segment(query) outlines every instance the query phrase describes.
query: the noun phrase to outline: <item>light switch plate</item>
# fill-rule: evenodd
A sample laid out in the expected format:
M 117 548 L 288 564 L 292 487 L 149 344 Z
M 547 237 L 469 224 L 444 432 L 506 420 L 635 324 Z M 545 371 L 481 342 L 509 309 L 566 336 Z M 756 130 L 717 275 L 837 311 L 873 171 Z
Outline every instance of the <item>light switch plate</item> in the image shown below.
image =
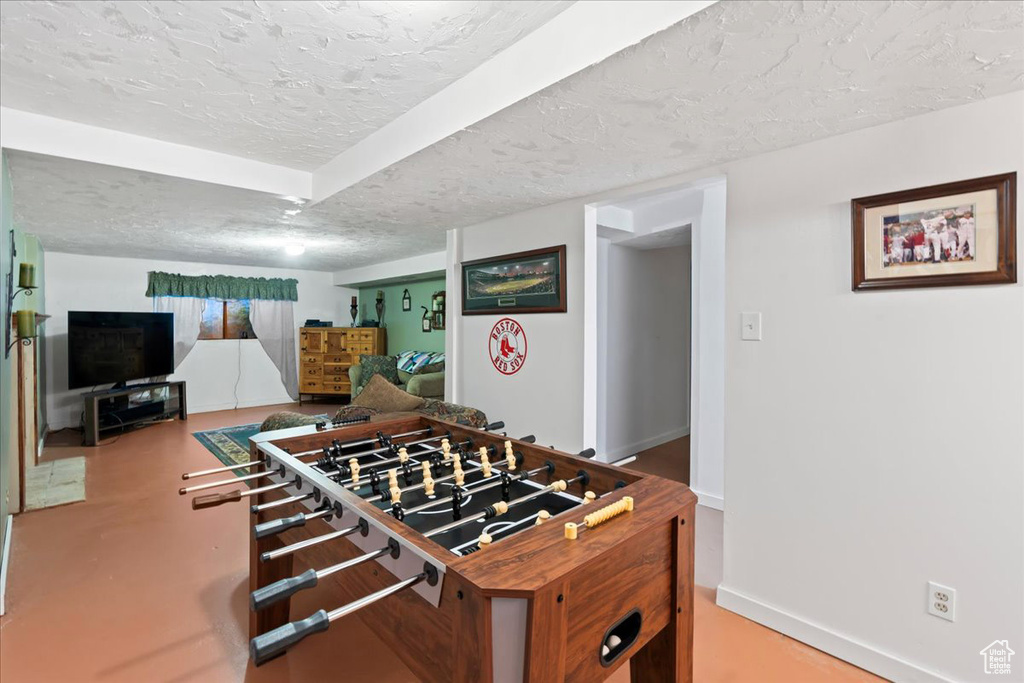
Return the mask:
M 762 341 L 762 318 L 760 312 L 745 312 L 741 314 L 741 336 L 742 340 L 753 341 Z

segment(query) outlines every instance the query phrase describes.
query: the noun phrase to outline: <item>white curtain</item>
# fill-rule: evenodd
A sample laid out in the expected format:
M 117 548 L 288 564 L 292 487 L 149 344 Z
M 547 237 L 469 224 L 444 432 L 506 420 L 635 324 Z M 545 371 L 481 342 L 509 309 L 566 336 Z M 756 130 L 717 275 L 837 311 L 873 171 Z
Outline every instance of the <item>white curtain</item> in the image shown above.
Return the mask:
M 298 399 L 296 332 L 293 322 L 293 302 L 276 300 L 250 299 L 250 321 L 254 331 L 264 350 L 278 369 L 285 388 L 289 396 L 294 400 Z
M 153 297 L 153 306 L 154 312 L 169 312 L 174 314 L 173 326 L 174 334 L 174 367 L 177 368 L 195 345 L 199 335 L 202 316 L 206 303 L 205 299 L 190 297 Z

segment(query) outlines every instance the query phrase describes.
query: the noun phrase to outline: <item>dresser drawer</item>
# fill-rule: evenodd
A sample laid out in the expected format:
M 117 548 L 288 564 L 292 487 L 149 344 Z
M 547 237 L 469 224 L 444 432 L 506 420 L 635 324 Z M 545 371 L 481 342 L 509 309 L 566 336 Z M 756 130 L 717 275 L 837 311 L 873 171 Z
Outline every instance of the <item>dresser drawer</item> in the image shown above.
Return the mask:
M 323 392 L 326 393 L 347 394 L 351 393 L 351 384 L 348 382 L 334 382 L 329 379 L 323 383 Z
M 348 365 L 325 364 L 323 367 L 323 371 L 325 378 L 329 376 L 341 376 L 348 377 Z
M 323 366 L 303 366 L 301 370 L 300 376 L 305 379 L 316 378 L 322 377 L 323 373 Z
M 323 363 L 351 363 L 351 354 L 347 353 L 342 353 L 340 354 L 327 354 L 323 356 Z
M 349 333 L 349 341 L 360 341 L 373 342 L 376 333 L 372 330 L 358 330 L 354 333 Z
M 323 355 L 316 354 L 312 354 L 304 353 L 300 355 L 300 363 L 305 364 L 320 364 L 324 359 Z
M 318 393 L 322 391 L 323 386 L 321 381 L 317 380 L 305 380 L 305 379 L 300 382 L 300 391 L 304 393 Z
M 374 349 L 374 345 L 369 342 L 361 342 L 354 344 L 350 344 L 349 349 L 354 353 L 369 355 L 373 353 Z

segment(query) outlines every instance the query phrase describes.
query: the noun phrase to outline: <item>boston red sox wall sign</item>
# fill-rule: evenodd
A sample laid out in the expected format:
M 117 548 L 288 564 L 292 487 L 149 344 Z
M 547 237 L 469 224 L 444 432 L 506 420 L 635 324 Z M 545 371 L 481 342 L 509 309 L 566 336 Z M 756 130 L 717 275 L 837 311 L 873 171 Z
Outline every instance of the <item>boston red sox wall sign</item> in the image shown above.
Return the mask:
M 489 352 L 492 363 L 497 370 L 503 374 L 508 375 L 514 374 L 522 368 L 527 355 L 527 338 L 520 324 L 510 318 L 502 318 L 492 328 L 489 338 Z

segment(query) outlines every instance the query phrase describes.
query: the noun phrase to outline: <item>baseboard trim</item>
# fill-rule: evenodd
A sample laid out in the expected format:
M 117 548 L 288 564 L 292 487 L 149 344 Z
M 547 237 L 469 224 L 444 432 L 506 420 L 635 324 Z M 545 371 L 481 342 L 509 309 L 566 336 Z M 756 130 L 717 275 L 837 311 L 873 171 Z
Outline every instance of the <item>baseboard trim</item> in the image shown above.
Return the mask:
M 601 455 L 603 461 L 608 462 L 627 457 L 685 436 L 689 435 L 690 431 L 688 425 L 680 428 L 637 442 L 613 449 L 604 451 Z
M 713 509 L 724 512 L 724 498 L 720 496 L 701 491 L 701 490 L 691 487 L 691 489 L 698 497 L 698 504 Z
M 290 403 L 298 403 L 289 397 L 282 398 L 274 398 L 260 399 L 248 401 L 241 401 L 236 404 L 233 402 L 213 404 L 197 405 L 189 404 L 188 409 L 190 413 L 201 413 L 244 408 L 257 407 Z
M 8 515 L 5 521 L 5 531 L 3 549 L 0 555 L 0 616 L 4 615 L 6 611 L 6 585 L 8 569 L 10 561 L 10 553 L 11 539 L 13 527 L 13 515 Z
M 953 680 L 906 661 L 896 656 L 836 632 L 828 628 L 766 604 L 722 584 L 718 586 L 716 602 L 719 606 L 854 665 L 890 680 L 907 681 L 926 683 L 954 683 Z

